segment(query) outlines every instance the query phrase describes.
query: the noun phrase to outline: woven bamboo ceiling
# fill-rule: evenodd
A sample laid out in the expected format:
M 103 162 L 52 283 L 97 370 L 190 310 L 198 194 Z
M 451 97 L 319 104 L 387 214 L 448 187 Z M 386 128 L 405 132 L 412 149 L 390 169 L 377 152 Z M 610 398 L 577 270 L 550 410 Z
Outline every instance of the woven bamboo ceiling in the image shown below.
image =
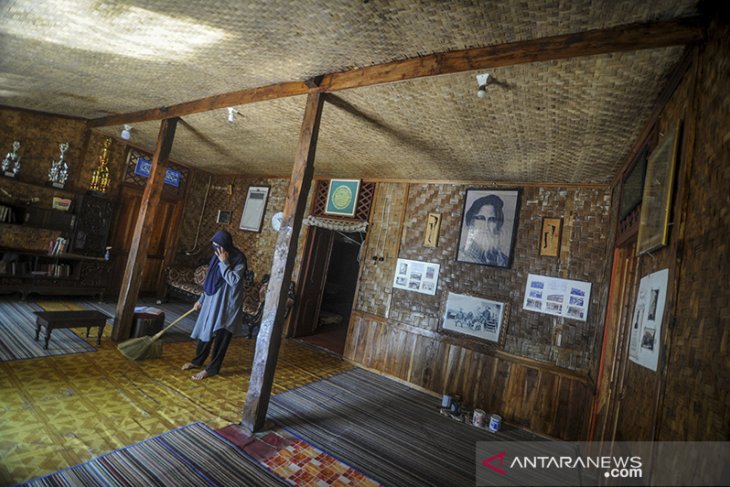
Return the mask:
M 4 0 L 0 7 L 0 104 L 90 119 L 168 106 L 216 95 L 439 53 L 518 42 L 642 22 L 666 21 L 697 14 L 695 2 L 677 0 L 638 2 L 634 0 L 574 1 L 337 1 L 207 1 Z M 326 96 L 315 165 L 315 175 L 331 177 L 569 183 L 608 183 L 616 174 L 685 48 L 678 45 L 495 67 L 337 91 Z M 226 107 L 183 116 L 174 139 L 172 159 L 219 174 L 288 175 L 291 171 L 306 94 L 236 106 L 236 121 L 228 124 Z M 160 121 L 133 122 L 132 143 L 153 151 Z M 495 80 L 484 99 L 477 98 L 476 74 L 489 72 Z M 121 125 L 97 128 L 117 137 Z

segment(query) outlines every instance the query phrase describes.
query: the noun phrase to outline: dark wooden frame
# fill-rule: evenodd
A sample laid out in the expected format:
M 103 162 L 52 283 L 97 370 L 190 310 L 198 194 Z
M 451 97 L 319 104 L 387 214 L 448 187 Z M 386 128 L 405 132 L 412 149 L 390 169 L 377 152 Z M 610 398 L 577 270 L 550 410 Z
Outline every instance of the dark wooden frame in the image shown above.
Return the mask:
M 444 335 L 478 343 L 489 344 L 499 348 L 503 348 L 506 342 L 507 328 L 511 315 L 511 303 L 507 300 L 498 300 L 481 296 L 476 296 L 469 294 L 460 293 L 448 291 L 443 299 L 441 310 L 441 314 L 438 327 L 438 332 Z M 449 294 L 454 294 L 471 298 L 498 303 L 502 305 L 502 318 L 498 334 L 498 339 L 494 341 L 474 335 L 465 333 L 443 327 L 445 323 L 446 308 L 448 301 Z
M 459 238 L 457 244 L 456 261 L 460 262 L 502 268 L 511 268 L 513 261 L 520 208 L 521 190 L 517 188 L 497 189 L 473 188 L 468 188 L 465 193 L 464 200 L 464 206 L 460 223 Z M 477 199 L 492 194 L 499 196 L 504 203 L 505 195 L 514 198 L 514 213 L 511 215 L 504 211 L 504 220 L 502 232 L 509 221 L 512 226 L 509 238 L 509 246 L 506 265 L 502 265 L 466 260 L 462 254 L 462 240 L 465 236 L 464 232 L 465 220 L 471 197 L 471 204 Z M 470 194 L 479 193 L 472 197 Z
M 641 207 L 637 245 L 637 255 L 641 255 L 665 246 L 668 241 L 668 230 L 671 211 L 671 205 L 675 174 L 679 156 L 679 150 L 681 139 L 681 123 L 677 122 L 660 140 L 650 155 L 647 165 Z

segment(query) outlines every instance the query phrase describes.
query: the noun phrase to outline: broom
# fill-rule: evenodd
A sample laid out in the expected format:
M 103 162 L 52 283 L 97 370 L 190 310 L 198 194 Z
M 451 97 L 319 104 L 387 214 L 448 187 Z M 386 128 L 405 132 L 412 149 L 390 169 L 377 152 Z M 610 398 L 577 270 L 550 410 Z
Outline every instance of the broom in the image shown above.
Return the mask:
M 146 336 L 130 339 L 123 342 L 118 345 L 119 352 L 127 358 L 134 361 L 154 358 L 158 358 L 162 356 L 162 343 L 158 340 L 163 334 L 184 318 L 191 314 L 194 310 L 194 308 L 188 311 L 175 320 L 169 325 L 153 336 Z

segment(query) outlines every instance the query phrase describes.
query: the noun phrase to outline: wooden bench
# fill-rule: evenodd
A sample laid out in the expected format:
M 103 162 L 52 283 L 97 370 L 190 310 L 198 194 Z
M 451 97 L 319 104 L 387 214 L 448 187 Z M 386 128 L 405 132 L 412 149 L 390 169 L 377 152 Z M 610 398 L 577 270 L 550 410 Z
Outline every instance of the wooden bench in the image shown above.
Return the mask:
M 89 337 L 89 332 L 91 327 L 98 327 L 97 345 L 100 345 L 101 338 L 106 322 L 110 317 L 96 310 L 84 310 L 82 311 L 67 311 L 33 312 L 36 316 L 36 333 L 35 340 L 38 341 L 42 325 L 46 327 L 44 349 L 48 349 L 48 344 L 53 330 L 59 328 L 64 328 L 87 327 L 86 337 Z

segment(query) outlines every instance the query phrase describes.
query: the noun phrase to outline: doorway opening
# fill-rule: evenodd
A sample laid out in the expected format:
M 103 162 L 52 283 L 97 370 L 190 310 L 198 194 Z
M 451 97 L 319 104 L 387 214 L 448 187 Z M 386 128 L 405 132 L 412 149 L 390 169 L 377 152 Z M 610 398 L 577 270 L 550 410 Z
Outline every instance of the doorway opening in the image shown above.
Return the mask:
M 330 351 L 340 356 L 343 354 L 350 317 L 355 297 L 359 272 L 359 264 L 358 259 L 364 238 L 364 233 L 355 232 L 347 233 L 320 228 L 312 228 L 309 235 L 299 285 L 301 290 L 299 303 L 293 317 L 292 336 L 304 342 Z

